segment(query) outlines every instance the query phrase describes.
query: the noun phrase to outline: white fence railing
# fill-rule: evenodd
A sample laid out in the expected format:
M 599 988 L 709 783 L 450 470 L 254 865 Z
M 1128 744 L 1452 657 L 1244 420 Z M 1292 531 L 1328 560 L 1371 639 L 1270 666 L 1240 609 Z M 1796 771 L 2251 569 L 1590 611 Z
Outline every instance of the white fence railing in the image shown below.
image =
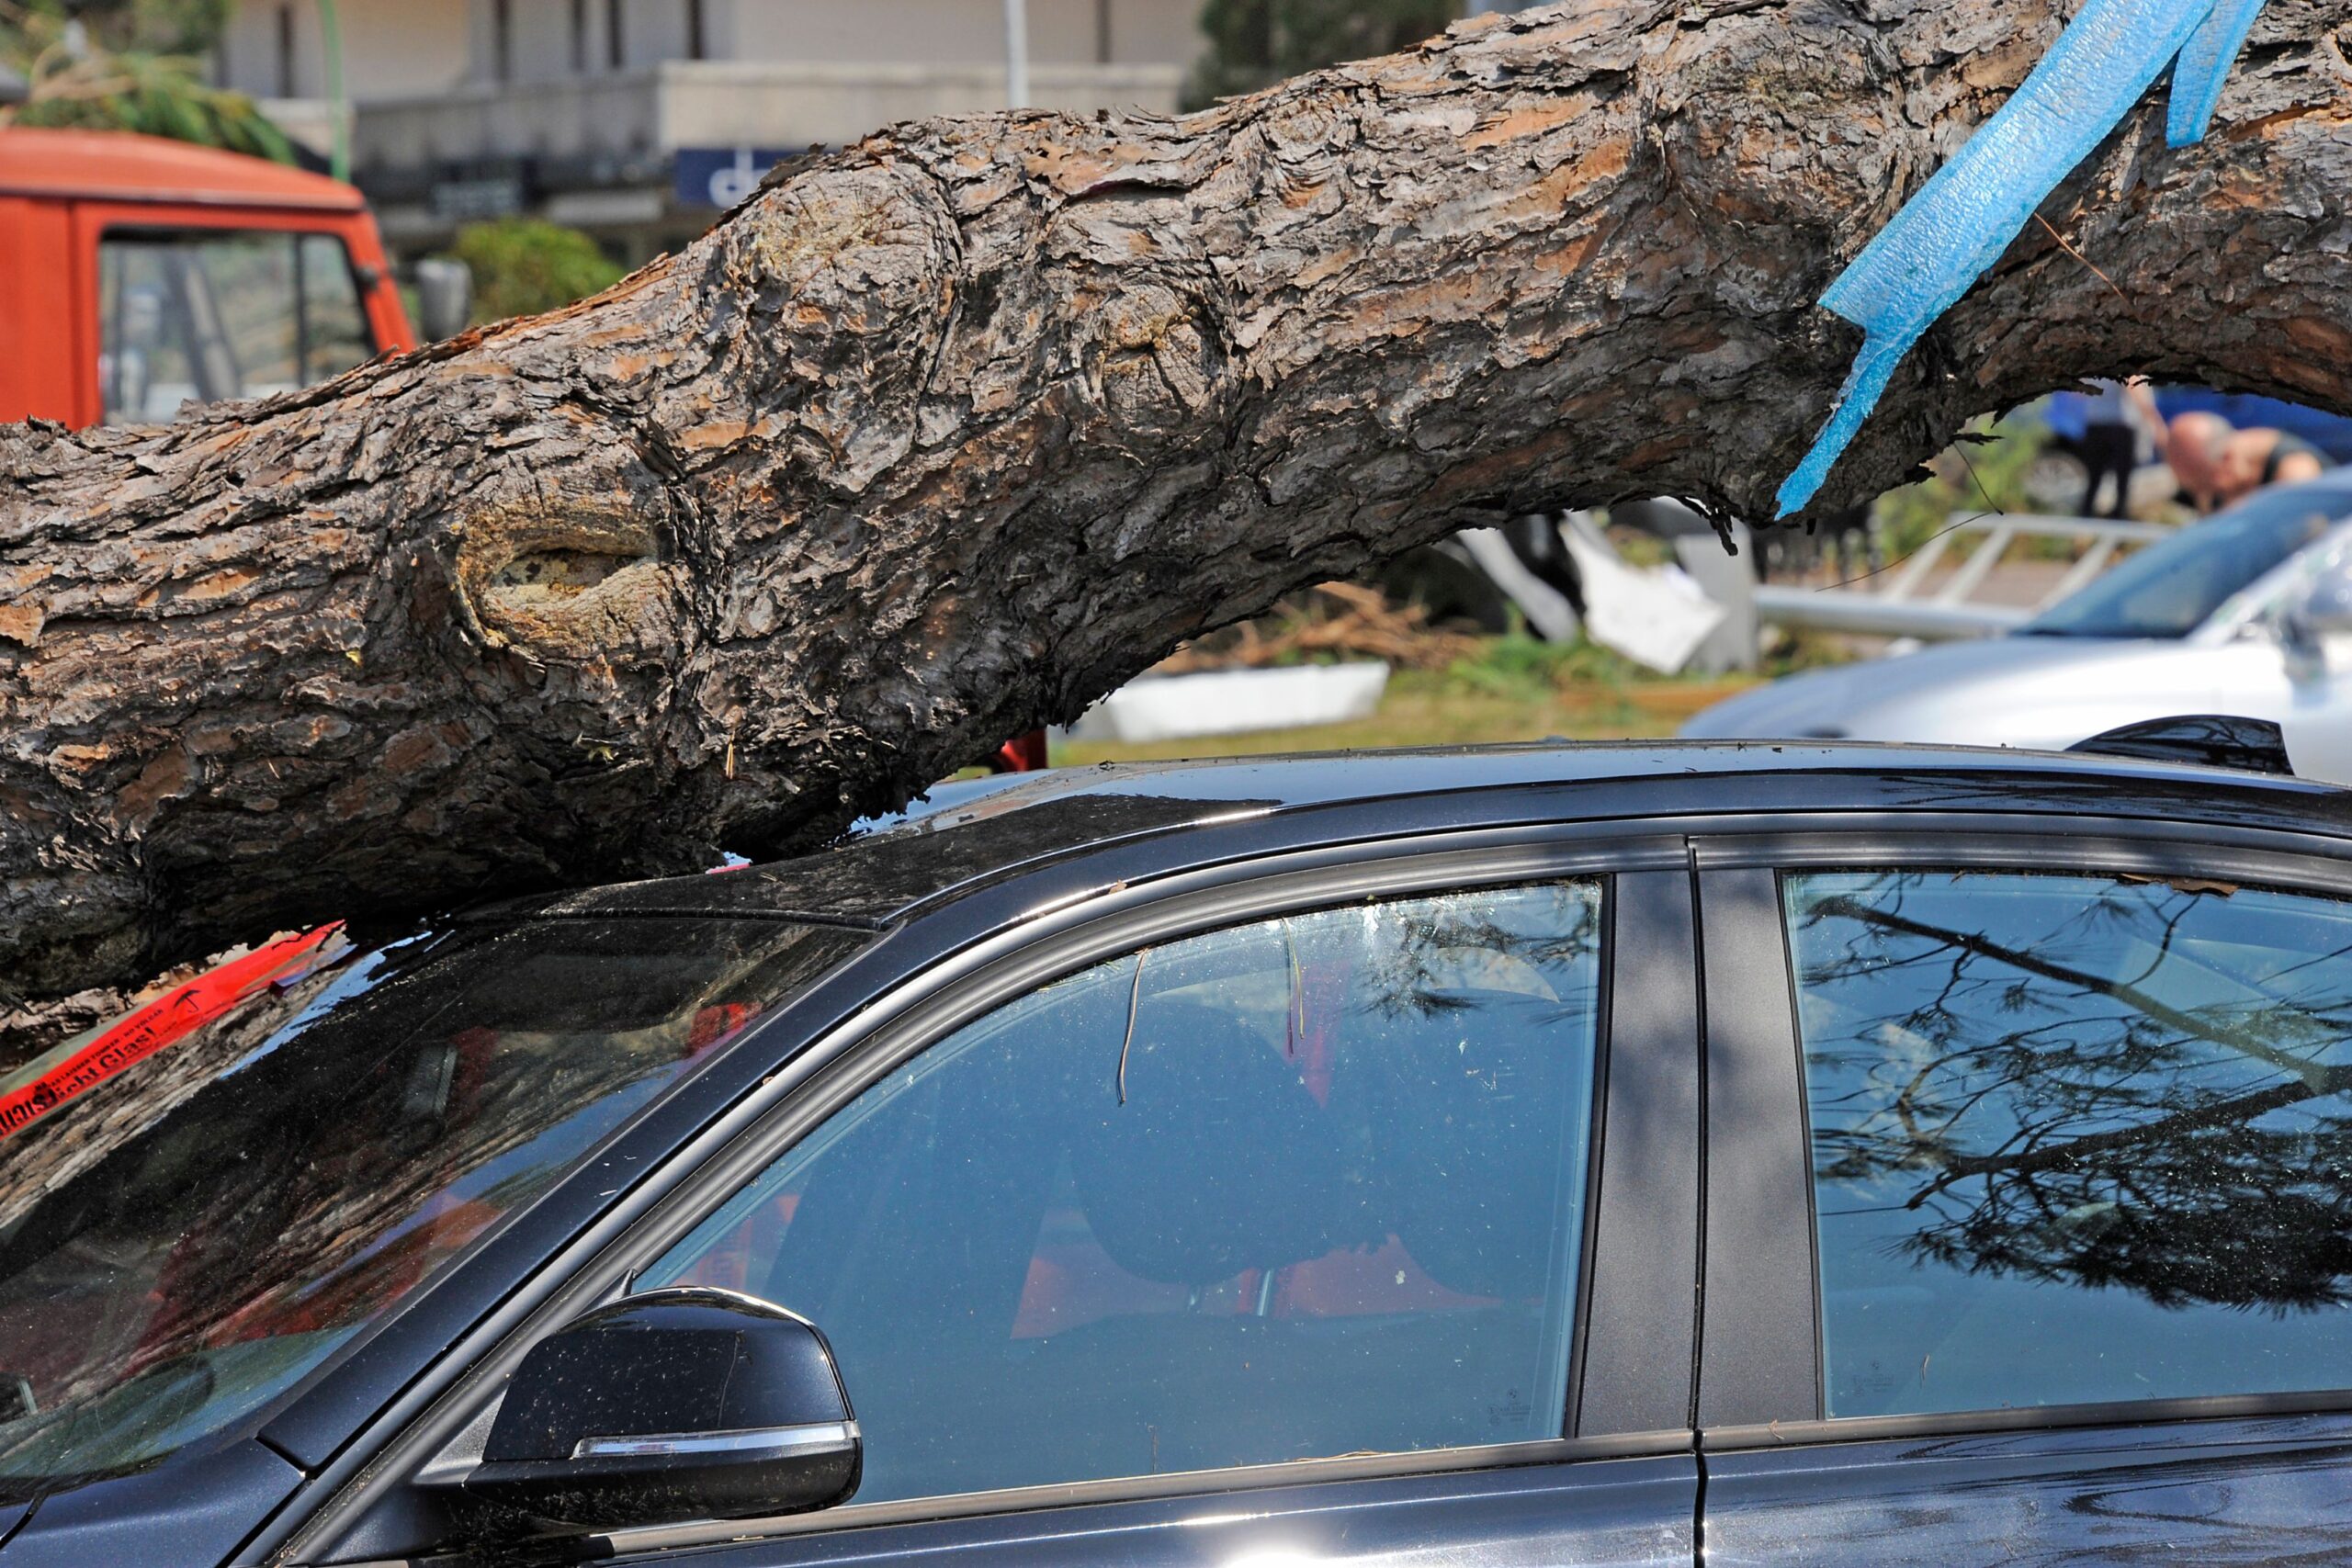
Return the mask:
M 1874 592 L 1858 588 L 1760 584 L 1753 590 L 1757 620 L 1789 627 L 1928 640 L 1948 640 L 1996 635 L 2023 623 L 2038 610 L 2076 591 L 2111 565 L 2120 547 L 2161 539 L 2174 531 L 2168 525 L 2139 522 L 2023 514 L 1992 513 L 1961 519 L 1938 534 L 1908 558 L 1881 574 L 1884 584 Z M 2088 539 L 2085 552 L 2030 606 L 1983 603 L 1973 598 L 2015 542 L 2029 536 Z M 1955 570 L 1923 594 L 1955 538 L 1963 534 L 1983 536 L 1973 550 Z

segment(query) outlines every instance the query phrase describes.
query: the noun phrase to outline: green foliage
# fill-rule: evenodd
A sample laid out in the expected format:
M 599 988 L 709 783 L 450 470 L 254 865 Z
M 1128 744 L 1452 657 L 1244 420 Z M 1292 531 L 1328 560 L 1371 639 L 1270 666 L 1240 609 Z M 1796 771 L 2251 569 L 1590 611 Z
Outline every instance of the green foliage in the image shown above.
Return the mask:
M 2047 441 L 2047 429 L 2038 419 L 2013 414 L 1996 422 L 1973 421 L 1960 442 L 1929 462 L 1928 479 L 1883 494 L 1875 504 L 1874 515 L 1887 557 L 1895 558 L 1909 555 L 1956 519 L 1973 513 L 2035 512 L 2025 487 L 2026 475 Z
M 1514 610 L 1510 630 L 1501 636 L 1482 639 L 1477 655 L 1457 660 L 1444 671 L 1447 684 L 1460 690 L 1488 696 L 1533 701 L 1571 682 L 1596 682 L 1617 690 L 1634 681 L 1657 680 L 1657 676 L 1610 650 L 1581 637 L 1568 643 L 1548 642 L 1529 635 Z
M 1459 0 L 1205 0 L 1200 25 L 1211 46 L 1187 83 L 1183 104 L 1188 109 L 1205 107 L 1219 97 L 1248 92 L 1325 65 L 1399 51 L 1434 35 L 1460 15 Z
M 297 162 L 290 140 L 244 96 L 208 86 L 178 62 L 160 57 L 116 56 L 119 76 L 106 90 L 85 95 L 34 96 L 17 110 L 12 122 L 28 127 L 125 130 L 197 143 L 289 164 Z
M 469 265 L 475 281 L 474 321 L 479 323 L 549 310 L 597 292 L 619 279 L 624 269 L 605 256 L 591 237 L 582 231 L 535 219 L 508 219 L 466 226 L 458 232 L 451 254 Z
M 291 142 L 245 96 L 213 87 L 202 81 L 200 55 L 216 39 L 227 15 L 228 0 L 126 0 L 67 6 L 55 0 L 0 1 L 0 59 L 27 82 L 27 100 L 6 115 L 5 122 L 32 127 L 127 130 L 203 144 L 288 164 L 295 162 Z

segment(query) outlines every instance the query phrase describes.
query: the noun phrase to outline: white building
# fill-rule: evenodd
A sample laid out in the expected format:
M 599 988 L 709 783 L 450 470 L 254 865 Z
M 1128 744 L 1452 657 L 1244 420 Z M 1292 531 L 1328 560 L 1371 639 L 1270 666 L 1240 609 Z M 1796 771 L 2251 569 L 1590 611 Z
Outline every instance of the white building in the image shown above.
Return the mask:
M 526 211 L 591 230 L 632 261 L 695 234 L 771 161 L 818 145 L 840 145 L 895 120 L 1003 107 L 1009 96 L 1003 0 L 338 0 L 354 176 L 373 200 L 388 240 L 404 252 L 430 248 L 467 219 Z M 1075 111 L 1133 107 L 1172 111 L 1185 73 L 1204 46 L 1195 26 L 1200 0 L 1026 0 L 1029 102 Z M 256 97 L 295 134 L 322 146 L 328 133 L 326 50 L 316 0 L 241 0 L 213 62 L 216 81 Z

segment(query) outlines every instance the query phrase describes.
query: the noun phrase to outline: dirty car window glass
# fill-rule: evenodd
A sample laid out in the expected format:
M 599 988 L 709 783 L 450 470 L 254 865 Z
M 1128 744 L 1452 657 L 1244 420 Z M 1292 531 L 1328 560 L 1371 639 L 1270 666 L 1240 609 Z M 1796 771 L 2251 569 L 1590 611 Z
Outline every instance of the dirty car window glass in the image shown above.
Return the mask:
M 60 1479 L 138 1467 L 259 1408 L 421 1283 L 487 1226 L 535 1197 L 631 1110 L 853 941 L 842 932 L 768 922 L 553 922 L 424 940 L 298 974 L 0 1140 L 0 1377 L 13 1418 L 0 1419 L 0 1495 L 34 1493 Z
M 1815 1179 L 1827 1413 L 1846 1416 L 2342 1388 L 2352 1379 L 2352 905 L 2211 883 L 1909 871 L 1792 875 L 1784 891 L 1799 991 Z
M 876 1085 L 774 1164 L 639 1279 L 639 1289 L 693 1282 L 751 1291 L 811 1317 L 830 1336 L 866 1438 L 862 1501 L 1327 1457 L 1560 1437 L 1593 1091 L 1600 889 L 1571 883 L 1306 913 L 1171 942 L 1073 975 L 965 1027 Z

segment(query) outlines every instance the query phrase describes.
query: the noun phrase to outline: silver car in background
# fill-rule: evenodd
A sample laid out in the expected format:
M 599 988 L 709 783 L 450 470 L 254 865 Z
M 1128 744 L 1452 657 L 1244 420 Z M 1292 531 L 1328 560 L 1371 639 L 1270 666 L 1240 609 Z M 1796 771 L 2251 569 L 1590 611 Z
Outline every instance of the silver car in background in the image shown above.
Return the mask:
M 2007 635 L 1796 674 L 1739 694 L 1694 716 L 1680 733 L 1705 739 L 1833 739 L 1973 744 L 2057 750 L 2120 726 L 2183 714 L 2224 714 L 2278 722 L 2298 773 L 2352 782 L 2352 467 L 2300 484 L 2269 490 L 2145 548 Z

